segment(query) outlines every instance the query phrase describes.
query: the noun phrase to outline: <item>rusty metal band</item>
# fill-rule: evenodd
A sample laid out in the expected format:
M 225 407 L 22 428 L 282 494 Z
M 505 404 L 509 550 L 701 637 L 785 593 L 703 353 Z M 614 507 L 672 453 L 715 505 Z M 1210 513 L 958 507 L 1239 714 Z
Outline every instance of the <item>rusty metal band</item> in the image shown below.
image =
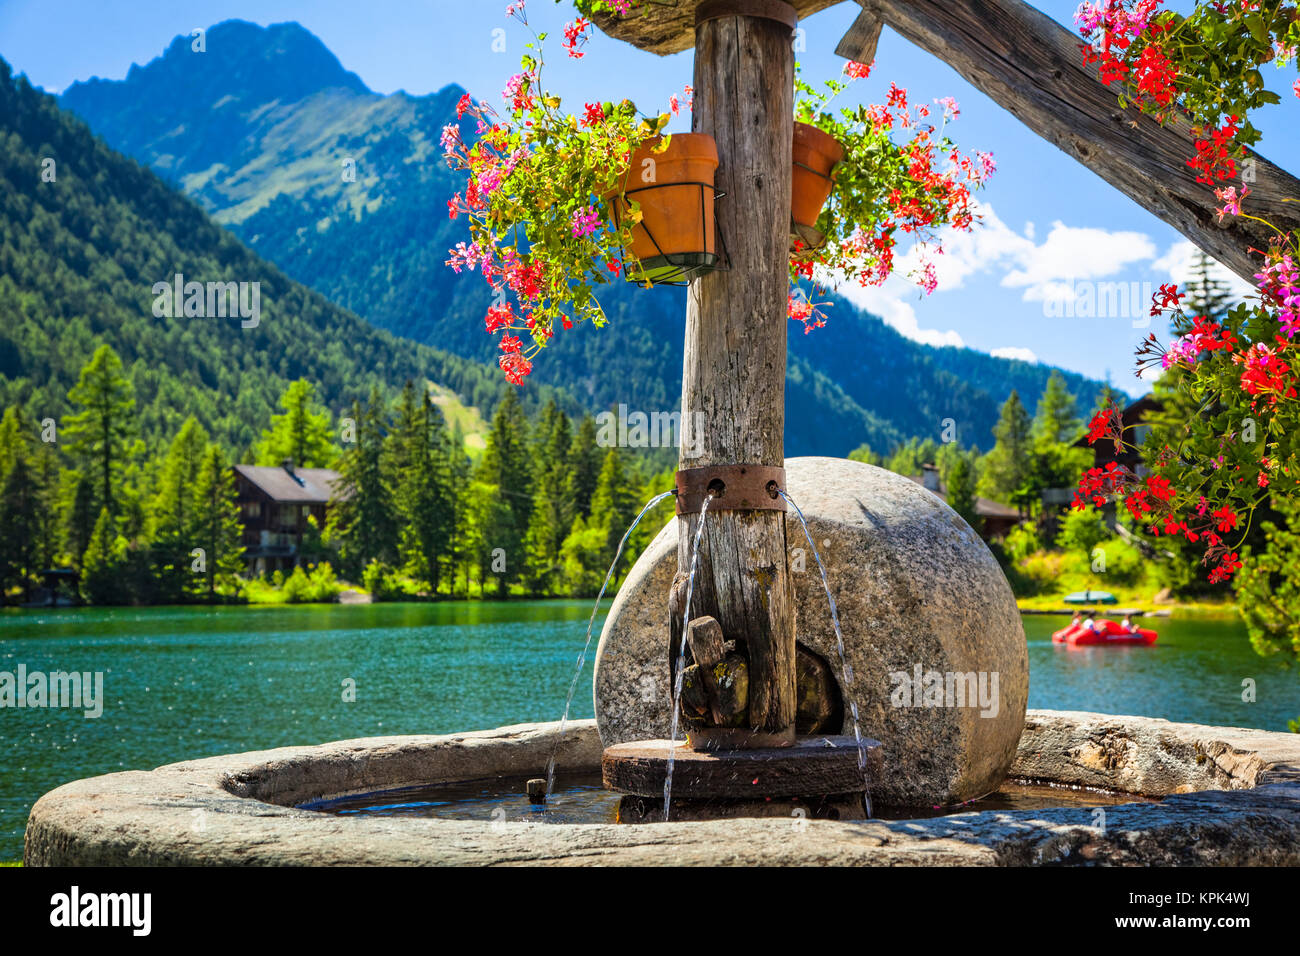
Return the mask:
M 797 23 L 797 14 L 794 7 L 783 0 L 705 0 L 696 7 L 695 22 L 696 27 L 705 22 L 726 17 L 735 16 L 772 20 L 794 30 Z
M 785 501 L 778 492 L 785 484 L 785 468 L 750 464 L 737 465 L 704 466 L 681 470 L 675 473 L 676 499 L 676 515 L 698 514 L 711 490 L 715 494 L 708 510 L 751 511 L 765 510 L 786 511 Z

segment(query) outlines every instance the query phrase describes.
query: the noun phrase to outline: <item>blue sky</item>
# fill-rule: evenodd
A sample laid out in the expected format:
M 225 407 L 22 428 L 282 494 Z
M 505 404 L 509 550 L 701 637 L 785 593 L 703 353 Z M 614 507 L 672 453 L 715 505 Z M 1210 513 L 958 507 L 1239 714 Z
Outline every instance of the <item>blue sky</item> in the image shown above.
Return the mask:
M 862 102 L 881 101 L 891 80 L 908 89 L 914 102 L 952 95 L 960 102 L 961 117 L 949 130 L 962 148 L 992 150 L 999 169 L 980 198 L 986 221 L 974 234 L 954 237 L 940 265 L 940 290 L 927 298 L 901 278 L 878 290 L 842 290 L 912 338 L 934 344 L 961 344 L 987 352 L 1031 358 L 1110 380 L 1135 395 L 1144 389 L 1132 376 L 1132 348 L 1147 330 L 1133 327 L 1142 304 L 1111 317 L 1064 317 L 1051 305 L 1081 280 L 1152 285 L 1180 277 L 1191 250 L 1181 236 L 1056 148 L 1037 137 L 939 61 L 886 30 L 871 78 L 855 84 L 848 96 Z M 374 91 L 423 94 L 455 82 L 495 102 L 529 37 L 503 14 L 502 0 L 0 0 L 0 54 L 35 84 L 53 92 L 92 76 L 123 78 L 132 63 L 144 63 L 160 54 L 174 36 L 233 17 L 264 24 L 295 20 L 313 32 Z M 691 81 L 691 53 L 659 58 L 597 34 L 582 61 L 567 60 L 553 41 L 547 67 L 551 87 L 570 101 L 631 98 L 645 110 L 664 108 L 668 95 Z M 1294 172 L 1300 170 L 1300 102 L 1288 91 L 1295 72 L 1265 69 L 1266 80 L 1284 101 L 1260 112 L 1256 124 L 1265 132 L 1261 153 Z M 801 68 L 810 81 L 838 74 L 844 62 L 833 53 L 859 7 L 847 1 L 806 19 Z M 528 12 L 534 28 L 558 32 L 573 11 L 567 3 L 531 0 Z M 1076 4 L 1071 0 L 1038 0 L 1037 7 L 1069 25 Z M 496 29 L 505 29 L 505 52 L 493 52 Z M 827 327 L 813 334 L 836 335 L 833 317 Z

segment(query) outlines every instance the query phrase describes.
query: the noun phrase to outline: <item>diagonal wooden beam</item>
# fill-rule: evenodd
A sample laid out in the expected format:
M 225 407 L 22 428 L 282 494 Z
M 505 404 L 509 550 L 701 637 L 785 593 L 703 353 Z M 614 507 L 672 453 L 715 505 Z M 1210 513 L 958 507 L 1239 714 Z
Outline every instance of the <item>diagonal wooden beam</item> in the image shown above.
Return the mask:
M 1212 188 L 1195 181 L 1195 174 L 1185 163 L 1195 153 L 1189 123 L 1183 120 L 1163 126 L 1135 108 L 1119 108 L 1116 88 L 1103 85 L 1096 66 L 1084 67 L 1080 51 L 1081 38 L 1022 0 L 859 0 L 863 13 L 836 50 L 850 60 L 869 60 L 861 47 L 875 20 L 882 22 L 915 44 L 945 61 L 969 82 L 1038 133 L 1183 234 L 1197 246 L 1252 284 L 1262 260 L 1250 250 L 1265 248 L 1273 233 L 1261 224 L 1237 217 L 1218 224 Z M 1247 211 L 1289 232 L 1300 228 L 1300 180 L 1252 151 Z

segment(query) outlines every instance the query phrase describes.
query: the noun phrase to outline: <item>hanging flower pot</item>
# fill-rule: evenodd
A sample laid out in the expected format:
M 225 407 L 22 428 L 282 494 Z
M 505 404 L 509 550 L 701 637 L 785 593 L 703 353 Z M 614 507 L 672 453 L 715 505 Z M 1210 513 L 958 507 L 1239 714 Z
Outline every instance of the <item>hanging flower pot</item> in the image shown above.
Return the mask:
M 792 190 L 791 209 L 794 233 L 810 245 L 819 244 L 821 237 L 813 228 L 833 188 L 832 170 L 844 157 L 844 149 L 836 139 L 811 124 L 795 122 L 792 151 Z
M 658 153 L 660 138 L 651 139 L 633 152 L 622 192 L 611 197 L 610 207 L 616 227 L 628 215 L 631 201 L 639 205 L 640 219 L 633 227 L 629 251 L 639 262 L 639 266 L 629 263 L 624 275 L 631 281 L 659 283 L 681 283 L 712 269 L 718 263 L 714 209 L 714 179 L 719 160 L 715 140 L 707 134 L 679 133 L 670 136 L 667 147 Z

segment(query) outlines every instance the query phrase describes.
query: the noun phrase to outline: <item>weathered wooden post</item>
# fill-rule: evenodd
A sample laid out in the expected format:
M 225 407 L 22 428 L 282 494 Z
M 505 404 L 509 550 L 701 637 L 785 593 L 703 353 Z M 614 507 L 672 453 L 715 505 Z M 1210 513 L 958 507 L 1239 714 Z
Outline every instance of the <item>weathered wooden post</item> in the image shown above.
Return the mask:
M 721 494 L 709 503 L 690 616 L 714 616 L 726 637 L 744 646 L 749 665 L 748 734 L 727 734 L 732 745 L 789 745 L 795 736 L 795 610 L 786 549 L 784 502 L 774 491 L 782 485 L 790 201 L 795 9 L 780 0 L 707 0 L 696 8 L 693 131 L 714 136 L 718 150 L 717 189 L 726 194 L 715 210 L 729 263 L 692 281 L 688 296 L 682 400 L 683 423 L 702 423 L 702 433 L 682 445 L 678 475 L 679 557 L 678 593 L 683 590 L 702 502 L 710 488 Z M 670 661 L 680 646 L 682 619 L 672 614 Z M 680 607 L 680 592 L 670 603 Z
M 659 53 L 690 45 L 685 12 L 693 9 L 695 46 L 693 131 L 713 136 L 718 152 L 716 219 L 726 258 L 718 269 L 692 279 L 688 293 L 681 418 L 691 440 L 682 442 L 677 479 L 678 571 L 668 598 L 669 642 L 665 649 L 671 678 L 683 640 L 687 639 L 698 663 L 719 668 L 729 682 L 725 690 L 701 668 L 690 688 L 696 722 L 688 732 L 692 749 L 663 740 L 628 742 L 607 747 L 602 762 L 605 785 L 632 795 L 619 812 L 629 819 L 656 818 L 672 785 L 673 815 L 715 814 L 698 801 L 731 801 L 731 812 L 767 814 L 815 797 L 814 814 L 861 813 L 865 759 L 879 772 L 879 744 L 836 735 L 796 738 L 797 687 L 794 592 L 787 559 L 783 448 L 793 125 L 793 43 L 798 9 L 812 13 L 835 0 L 706 0 L 695 5 L 648 6 L 638 19 L 602 21 L 603 29 Z M 704 524 L 689 615 L 689 634 L 685 634 L 687 577 L 701 520 Z M 744 720 L 731 720 L 741 709 L 736 691 L 747 682 Z M 676 785 L 670 783 L 674 762 L 682 766 Z M 725 669 L 744 666 L 747 680 Z

